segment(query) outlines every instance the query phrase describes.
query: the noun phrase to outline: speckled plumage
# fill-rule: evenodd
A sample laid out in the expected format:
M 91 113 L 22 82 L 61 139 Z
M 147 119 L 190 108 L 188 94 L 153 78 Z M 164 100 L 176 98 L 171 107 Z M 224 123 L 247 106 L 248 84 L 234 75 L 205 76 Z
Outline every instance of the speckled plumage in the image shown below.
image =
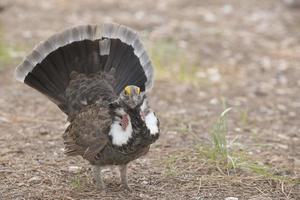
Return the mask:
M 140 114 L 140 107 L 126 110 L 130 117 L 132 122 L 133 134 L 128 143 L 128 144 L 121 146 L 116 146 L 112 144 L 111 139 L 108 133 L 114 117 L 118 115 L 115 111 L 120 108 L 122 108 L 122 106 L 115 102 L 116 96 L 111 90 L 112 76 L 108 74 L 97 75 L 88 77 L 82 74 L 76 74 L 70 82 L 70 88 L 67 88 L 67 91 L 72 90 L 76 82 L 80 83 L 80 88 L 75 90 L 80 94 L 72 94 L 75 96 L 79 96 L 85 91 L 89 91 L 82 96 L 92 98 L 96 96 L 97 101 L 88 101 L 88 105 L 82 105 L 83 108 L 77 107 L 79 108 L 74 117 L 70 118 L 71 123 L 65 132 L 63 137 L 67 155 L 79 155 L 94 165 L 123 165 L 147 153 L 151 144 L 158 138 L 158 135 L 151 135 L 150 132 Z M 80 104 L 80 101 L 76 98 L 70 98 L 70 103 L 75 104 Z M 96 91 L 90 89 L 90 85 L 93 85 Z M 95 92 L 100 91 L 99 93 Z
M 101 176 L 101 166 L 110 165 L 120 165 L 121 184 L 128 189 L 126 173 L 126 167 L 129 162 L 138 158 L 148 152 L 151 144 L 159 138 L 159 121 L 148 105 L 146 93 L 152 88 L 154 72 L 151 62 L 136 32 L 127 27 L 116 24 L 105 24 L 101 26 L 87 25 L 75 27 L 56 34 L 38 45 L 24 60 L 16 69 L 16 79 L 32 87 L 48 97 L 52 101 L 68 116 L 69 125 L 63 135 L 66 156 L 81 156 L 93 165 L 94 177 L 99 188 L 103 189 L 104 185 Z

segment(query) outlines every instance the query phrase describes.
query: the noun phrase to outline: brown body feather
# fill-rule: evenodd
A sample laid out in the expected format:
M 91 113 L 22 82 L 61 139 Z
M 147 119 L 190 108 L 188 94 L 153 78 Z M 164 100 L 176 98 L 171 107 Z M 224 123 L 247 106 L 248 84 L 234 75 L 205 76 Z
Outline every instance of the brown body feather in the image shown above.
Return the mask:
M 150 147 L 150 144 L 154 142 L 158 136 L 152 136 L 141 118 L 139 114 L 139 110 L 132 110 L 128 112 L 133 121 L 133 137 L 128 143 L 128 144 L 121 147 L 114 146 L 108 134 L 113 121 L 113 119 L 116 114 L 115 110 L 121 107 L 120 105 L 113 105 L 111 104 L 116 98 L 111 86 L 113 80 L 109 73 L 103 73 L 101 74 L 88 76 L 83 74 L 73 74 L 68 88 L 67 89 L 67 94 L 73 94 L 69 96 L 70 105 L 76 105 L 74 112 L 70 113 L 69 117 L 70 123 L 63 136 L 66 152 L 65 150 L 66 155 L 73 156 L 79 155 L 94 165 L 123 165 L 147 153 Z M 92 101 L 82 100 L 83 97 Z M 81 87 L 76 87 L 79 83 Z M 93 101 L 93 99 L 97 99 L 97 101 Z

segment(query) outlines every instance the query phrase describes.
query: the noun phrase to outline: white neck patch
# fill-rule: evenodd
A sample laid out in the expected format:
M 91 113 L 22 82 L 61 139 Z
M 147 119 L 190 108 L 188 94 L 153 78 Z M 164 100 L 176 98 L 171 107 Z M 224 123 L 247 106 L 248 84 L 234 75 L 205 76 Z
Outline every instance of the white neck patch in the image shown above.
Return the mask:
M 150 134 L 153 135 L 158 134 L 159 130 L 158 125 L 158 121 L 154 113 L 152 111 L 148 113 L 145 117 L 145 122 L 147 127 L 150 131 Z
M 133 132 L 132 128 L 131 121 L 130 117 L 128 115 L 128 125 L 125 130 L 124 130 L 120 124 L 121 124 L 121 119 L 119 118 L 115 118 L 110 128 L 110 130 L 109 134 L 112 138 L 112 144 L 119 146 L 121 146 L 128 143 L 129 140 L 132 136 L 132 132 Z

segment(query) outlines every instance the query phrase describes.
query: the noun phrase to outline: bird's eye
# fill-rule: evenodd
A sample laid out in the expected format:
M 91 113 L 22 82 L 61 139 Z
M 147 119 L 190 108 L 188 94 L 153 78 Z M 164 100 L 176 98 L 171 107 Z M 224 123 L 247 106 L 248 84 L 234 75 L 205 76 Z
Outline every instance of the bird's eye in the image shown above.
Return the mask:
M 124 90 L 124 94 L 127 96 L 129 96 L 131 93 L 131 88 L 128 86 L 126 86 Z
M 139 94 L 140 94 L 140 88 L 138 86 L 136 89 L 136 93 Z

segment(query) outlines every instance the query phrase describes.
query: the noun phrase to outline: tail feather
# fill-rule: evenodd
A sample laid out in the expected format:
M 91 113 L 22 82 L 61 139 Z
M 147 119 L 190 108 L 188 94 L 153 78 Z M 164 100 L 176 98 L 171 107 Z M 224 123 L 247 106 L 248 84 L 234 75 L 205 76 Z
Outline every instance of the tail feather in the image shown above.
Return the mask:
M 22 64 L 17 67 L 15 75 L 16 79 L 36 89 L 47 96 L 61 108 L 65 108 L 67 103 L 65 93 L 70 81 L 70 74 L 74 71 L 88 75 L 100 72 L 109 72 L 114 69 L 114 76 L 116 83 L 114 87 L 116 94 L 120 93 L 126 85 L 136 85 L 140 87 L 143 92 L 151 89 L 153 80 L 153 68 L 150 60 L 136 32 L 124 26 L 115 24 L 105 24 L 101 26 L 88 25 L 75 27 L 64 31 L 51 37 L 46 41 L 41 43 L 27 56 Z

